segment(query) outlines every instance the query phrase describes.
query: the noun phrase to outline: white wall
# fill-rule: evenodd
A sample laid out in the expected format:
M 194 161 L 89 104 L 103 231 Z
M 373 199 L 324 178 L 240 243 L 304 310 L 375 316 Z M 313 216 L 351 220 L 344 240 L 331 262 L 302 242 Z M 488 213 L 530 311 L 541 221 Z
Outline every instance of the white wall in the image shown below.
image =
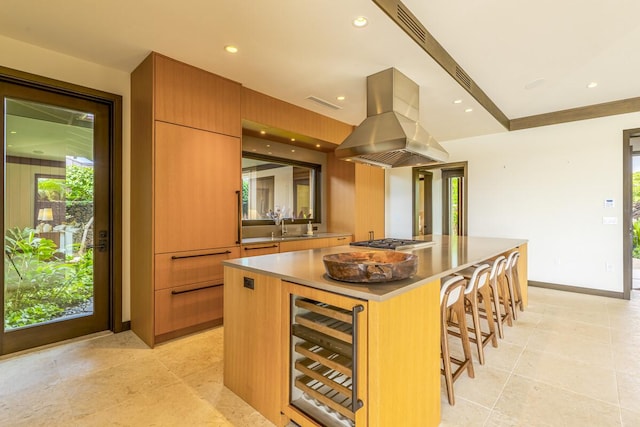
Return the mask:
M 123 322 L 130 319 L 130 176 L 130 77 L 129 73 L 105 67 L 5 37 L 0 36 L 0 65 L 6 67 L 95 89 L 123 96 L 123 198 L 122 202 L 123 236 L 122 248 L 123 256 L 122 262 Z
M 525 238 L 529 240 L 529 280 L 619 292 L 623 291 L 622 216 L 622 165 L 623 129 L 640 128 L 640 112 L 616 116 L 446 142 L 442 144 L 450 153 L 450 162 L 468 161 L 468 235 Z M 388 175 L 391 184 L 386 204 L 394 206 L 393 221 L 404 222 L 411 220 L 411 210 L 405 199 L 411 195 L 411 174 L 404 170 L 389 170 Z M 617 218 L 618 225 L 603 225 L 603 216 Z M 615 208 L 603 208 L 604 199 L 615 199 Z M 606 271 L 606 264 L 610 264 L 612 271 Z M 395 230 L 394 224 L 389 224 L 389 230 Z

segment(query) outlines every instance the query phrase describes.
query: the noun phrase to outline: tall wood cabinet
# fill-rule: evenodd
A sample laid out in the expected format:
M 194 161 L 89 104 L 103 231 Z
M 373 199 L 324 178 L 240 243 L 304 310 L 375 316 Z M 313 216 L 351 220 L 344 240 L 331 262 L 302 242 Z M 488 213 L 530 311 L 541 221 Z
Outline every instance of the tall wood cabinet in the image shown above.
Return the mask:
M 327 161 L 328 176 L 327 180 L 328 208 L 328 228 L 334 230 L 351 231 L 354 236 L 354 241 L 369 240 L 373 238 L 378 239 L 385 237 L 385 172 L 383 168 L 341 160 L 329 153 Z
M 239 192 L 241 188 L 241 120 L 240 113 L 242 85 L 152 52 L 133 72 L 131 78 L 132 103 L 131 236 L 131 329 L 149 345 L 222 322 L 223 311 L 223 275 L 222 260 L 240 257 Z

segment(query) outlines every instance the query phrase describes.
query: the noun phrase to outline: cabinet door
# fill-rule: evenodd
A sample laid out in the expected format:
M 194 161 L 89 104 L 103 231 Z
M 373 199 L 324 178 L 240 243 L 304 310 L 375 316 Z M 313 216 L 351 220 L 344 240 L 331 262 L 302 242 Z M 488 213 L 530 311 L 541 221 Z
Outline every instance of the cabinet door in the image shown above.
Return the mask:
M 224 134 L 241 137 L 241 92 L 242 88 L 240 84 L 178 61 L 156 54 L 155 59 L 155 119 Z
M 385 237 L 384 222 L 384 216 L 385 174 L 383 169 L 372 166 L 360 164 L 355 164 L 355 194 L 356 204 L 355 237 L 355 241 L 366 240 L 372 238 L 379 239 Z M 373 232 L 372 236 L 369 232 Z
M 276 425 L 280 425 L 280 404 L 282 349 L 279 332 L 281 328 L 281 279 L 230 267 L 224 267 L 224 385 L 252 406 Z
M 225 247 L 238 244 L 239 232 L 239 197 L 241 169 L 241 139 L 162 122 L 156 122 L 154 187 L 155 197 L 155 253 L 162 253 Z

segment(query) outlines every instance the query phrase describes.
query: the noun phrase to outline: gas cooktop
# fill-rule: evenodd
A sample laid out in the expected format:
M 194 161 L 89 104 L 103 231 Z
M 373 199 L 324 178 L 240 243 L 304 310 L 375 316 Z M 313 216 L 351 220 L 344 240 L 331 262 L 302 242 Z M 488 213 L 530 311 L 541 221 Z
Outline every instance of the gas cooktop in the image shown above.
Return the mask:
M 431 241 L 404 239 L 386 238 L 384 239 L 377 239 L 365 241 L 351 242 L 350 245 L 380 249 L 400 250 L 417 248 L 430 246 L 436 243 Z

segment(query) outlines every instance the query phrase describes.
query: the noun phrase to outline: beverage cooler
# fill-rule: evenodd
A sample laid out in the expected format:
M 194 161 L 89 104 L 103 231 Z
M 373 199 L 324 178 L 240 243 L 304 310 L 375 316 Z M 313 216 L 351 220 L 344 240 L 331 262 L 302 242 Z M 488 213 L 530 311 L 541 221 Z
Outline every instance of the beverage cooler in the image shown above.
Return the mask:
M 288 379 L 285 383 L 288 387 L 284 394 L 286 400 L 286 415 L 298 424 L 344 427 L 352 427 L 356 425 L 366 425 L 366 337 L 366 302 L 301 286 L 290 284 L 291 290 L 288 294 L 289 325 L 290 331 L 286 355 L 289 359 Z

